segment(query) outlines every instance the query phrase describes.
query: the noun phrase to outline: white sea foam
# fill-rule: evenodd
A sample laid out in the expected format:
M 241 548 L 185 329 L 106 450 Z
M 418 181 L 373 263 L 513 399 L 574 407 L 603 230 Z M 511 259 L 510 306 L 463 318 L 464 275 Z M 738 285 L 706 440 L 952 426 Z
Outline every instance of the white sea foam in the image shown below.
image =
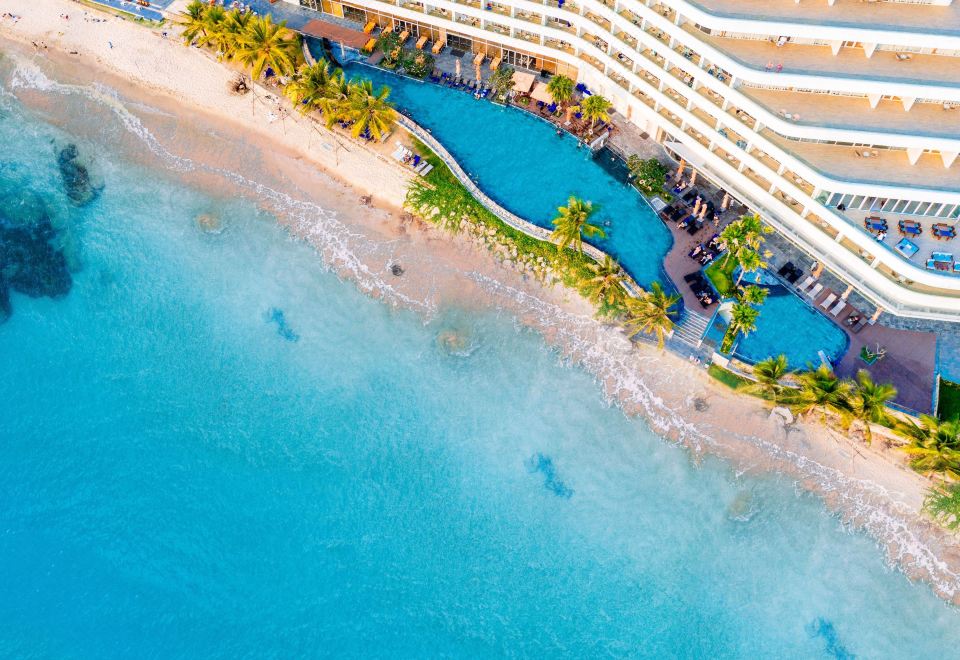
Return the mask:
M 642 378 L 640 361 L 650 359 L 641 356 L 618 328 L 604 325 L 592 318 L 573 314 L 554 304 L 480 273 L 470 273 L 472 279 L 496 296 L 510 301 L 521 315 L 534 318 L 540 328 L 549 328 L 557 344 L 602 383 L 616 403 L 641 409 L 655 431 L 676 436 L 677 440 L 697 452 L 719 449 L 717 439 L 684 418 L 683 411 L 670 408 Z M 830 498 L 851 526 L 866 530 L 886 551 L 890 565 L 921 576 L 932 583 L 940 594 L 950 598 L 960 595 L 960 574 L 951 569 L 921 537 L 916 528 L 914 511 L 897 497 L 875 482 L 853 478 L 836 469 L 757 436 L 740 434 L 734 440 L 759 449 L 813 487 L 816 492 Z
M 121 101 L 115 91 L 100 85 L 69 85 L 52 80 L 32 62 L 18 57 L 10 81 L 11 89 L 30 89 L 49 93 L 81 95 L 110 109 L 128 132 L 137 137 L 169 169 L 179 172 L 201 171 L 216 174 L 253 193 L 290 221 L 291 232 L 315 246 L 329 268 L 348 275 L 363 291 L 432 316 L 436 304 L 404 295 L 365 265 L 359 254 L 371 241 L 338 220 L 336 213 L 311 202 L 303 201 L 229 170 L 208 166 L 171 153 Z M 573 314 L 546 300 L 479 273 L 467 273 L 477 284 L 501 300 L 508 300 L 519 314 L 532 317 L 539 328 L 550 329 L 554 340 L 569 357 L 591 373 L 606 387 L 612 402 L 641 410 L 655 431 L 671 436 L 698 453 L 718 448 L 718 440 L 683 417 L 683 411 L 670 408 L 642 377 L 641 361 L 653 359 L 641 356 L 619 329 L 602 324 L 593 318 Z M 890 563 L 930 581 L 941 594 L 949 598 L 960 595 L 960 575 L 943 562 L 917 532 L 914 512 L 875 482 L 851 478 L 839 471 L 757 436 L 739 435 L 737 440 L 762 450 L 830 499 L 852 525 L 864 529 L 886 549 Z

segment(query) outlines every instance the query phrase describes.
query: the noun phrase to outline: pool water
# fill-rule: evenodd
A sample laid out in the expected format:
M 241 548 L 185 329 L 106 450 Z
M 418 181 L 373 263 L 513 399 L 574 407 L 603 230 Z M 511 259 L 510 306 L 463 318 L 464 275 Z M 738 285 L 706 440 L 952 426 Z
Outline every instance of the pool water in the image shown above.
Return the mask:
M 351 65 L 346 68 L 351 76 L 371 78 L 376 85 L 385 84 L 391 88 L 391 99 L 399 108 L 435 135 L 488 195 L 510 211 L 538 225 L 551 229 L 557 207 L 565 205 L 571 195 L 591 201 L 598 209 L 593 222 L 603 227 L 607 239 L 589 239 L 591 243 L 616 257 L 627 271 L 642 285 L 667 280 L 661 266 L 672 240 L 668 230 L 641 196 L 622 179 L 611 176 L 586 148 L 578 148 L 576 139 L 566 134 L 559 137 L 548 123 L 527 113 L 473 98 L 470 94 L 428 83 L 423 83 L 362 65 Z M 612 158 L 607 151 L 597 157 Z
M 810 307 L 797 297 L 781 287 L 774 288 L 761 308 L 756 330 L 740 340 L 735 349 L 736 355 L 750 362 L 757 362 L 779 354 L 785 354 L 791 367 L 800 368 L 810 364 L 818 366 L 821 361 L 817 353 L 822 349 L 833 363 L 843 356 L 848 344 L 847 335 L 830 320 Z

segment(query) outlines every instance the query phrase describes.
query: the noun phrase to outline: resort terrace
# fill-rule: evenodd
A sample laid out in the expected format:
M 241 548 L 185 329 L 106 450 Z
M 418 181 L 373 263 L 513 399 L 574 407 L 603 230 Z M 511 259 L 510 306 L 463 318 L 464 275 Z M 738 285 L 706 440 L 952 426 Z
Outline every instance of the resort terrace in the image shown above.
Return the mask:
M 778 47 L 772 38 L 750 39 L 718 37 L 704 32 L 688 22 L 682 26 L 697 39 L 712 46 L 737 61 L 758 71 L 765 71 L 769 63 L 775 72 L 777 65 L 782 65 L 782 72 L 787 74 L 824 75 L 861 81 L 892 82 L 920 85 L 936 85 L 953 88 L 960 87 L 960 58 L 948 56 L 911 53 L 909 60 L 898 59 L 895 52 L 877 49 L 868 59 L 860 47 L 843 47 L 835 56 L 830 46 L 790 43 Z M 931 89 L 926 96 L 934 96 L 936 91 Z
M 837 0 L 831 7 L 826 0 L 687 0 L 688 3 L 716 16 L 762 21 L 778 21 L 819 26 L 847 27 L 889 30 L 893 32 L 906 31 L 960 35 L 960 6 L 955 2 L 949 6 L 895 2 L 875 2 L 859 0 Z
M 865 97 L 754 87 L 745 84 L 737 88 L 741 93 L 763 106 L 772 113 L 780 116 L 797 125 L 855 130 L 866 130 L 904 135 L 957 139 L 960 135 L 960 108 L 946 110 L 943 104 L 915 102 L 909 111 L 905 111 L 902 101 L 891 99 L 881 99 L 873 109 Z
M 913 165 L 904 149 L 873 148 L 787 139 L 766 128 L 759 133 L 771 142 L 826 176 L 837 181 L 888 186 L 904 186 L 903 194 L 889 193 L 885 196 L 910 199 L 911 189 L 925 189 L 939 191 L 960 192 L 960 162 L 956 161 L 948 169 L 939 153 L 923 153 Z

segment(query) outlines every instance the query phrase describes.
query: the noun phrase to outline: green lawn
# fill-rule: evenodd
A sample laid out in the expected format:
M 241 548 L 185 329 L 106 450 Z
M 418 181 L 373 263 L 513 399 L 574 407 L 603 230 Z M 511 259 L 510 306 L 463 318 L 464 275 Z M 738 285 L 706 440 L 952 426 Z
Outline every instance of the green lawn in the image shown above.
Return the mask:
M 732 296 L 736 287 L 732 277 L 732 273 L 737 264 L 735 260 L 731 259 L 726 259 L 724 255 L 717 259 L 705 270 L 705 274 L 721 296 Z
M 732 389 L 736 390 L 751 383 L 751 381 L 717 365 L 713 364 L 708 367 L 708 374 L 715 379 Z
M 960 384 L 954 383 L 941 378 L 940 382 L 938 414 L 941 420 L 951 419 L 960 416 Z

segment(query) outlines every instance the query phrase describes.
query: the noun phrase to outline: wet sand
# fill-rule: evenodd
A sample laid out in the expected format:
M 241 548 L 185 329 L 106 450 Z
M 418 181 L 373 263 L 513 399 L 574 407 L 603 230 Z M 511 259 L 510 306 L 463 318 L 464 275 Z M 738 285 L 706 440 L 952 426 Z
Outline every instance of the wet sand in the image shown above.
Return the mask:
M 87 11 L 101 22 L 82 21 L 83 6 L 59 0 L 36 6 L 24 0 L 8 0 L 7 10 L 24 17 L 18 22 L 0 21 L 0 44 L 15 58 L 12 90 L 23 103 L 72 134 L 101 140 L 103 127 L 88 124 L 89 117 L 65 116 L 56 100 L 65 93 L 86 96 L 92 112 L 108 107 L 121 122 L 114 141 L 126 158 L 226 200 L 241 195 L 253 200 L 298 238 L 311 244 L 329 267 L 371 295 L 430 316 L 442 305 L 503 310 L 541 333 L 563 358 L 590 371 L 609 397 L 631 415 L 641 415 L 661 434 L 688 447 L 694 461 L 705 452 L 725 457 L 738 472 L 785 474 L 819 495 L 852 526 L 872 534 L 891 562 L 913 578 L 928 581 L 943 598 L 960 603 L 960 545 L 955 537 L 929 523 L 919 512 L 929 482 L 906 467 L 903 457 L 877 440 L 871 448 L 814 423 L 782 424 L 760 400 L 736 395 L 706 376 L 702 368 L 651 346 L 629 342 L 618 328 L 593 320 L 590 306 L 575 292 L 560 286 L 546 286 L 498 263 L 492 255 L 465 236 L 449 236 L 401 211 L 409 174 L 382 154 L 391 144 L 374 151 L 293 115 L 270 122 L 280 107 L 263 93 L 258 101 L 227 93 L 227 83 L 235 72 L 197 49 L 187 48 L 139 25 Z M 31 41 L 45 40 L 47 49 L 33 49 Z M 402 277 L 392 274 L 394 264 L 403 267 Z

